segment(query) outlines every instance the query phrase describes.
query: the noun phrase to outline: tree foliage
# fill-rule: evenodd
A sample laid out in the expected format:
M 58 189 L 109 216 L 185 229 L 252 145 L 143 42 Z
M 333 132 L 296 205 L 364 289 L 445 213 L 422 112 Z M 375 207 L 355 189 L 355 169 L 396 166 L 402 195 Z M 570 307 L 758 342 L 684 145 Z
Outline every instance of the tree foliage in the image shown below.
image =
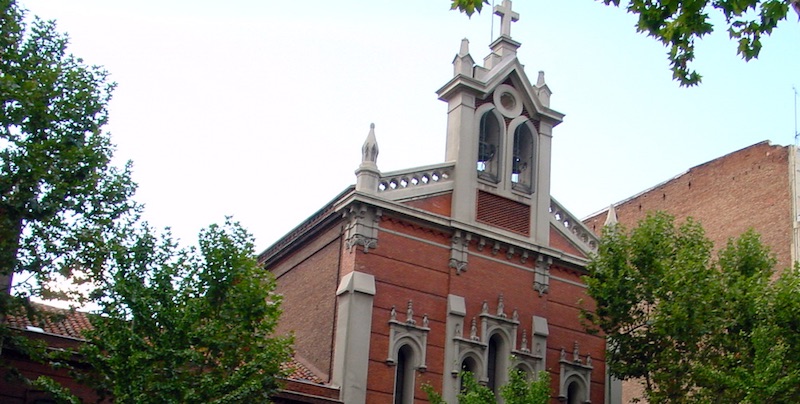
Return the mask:
M 622 379 L 640 379 L 644 385 L 646 397 L 652 403 L 710 402 L 796 402 L 800 396 L 800 340 L 797 336 L 800 327 L 793 321 L 800 306 L 800 284 L 797 271 L 788 270 L 774 282 L 770 282 L 775 261 L 756 233 L 749 231 L 727 245 L 714 261 L 711 242 L 706 238 L 700 225 L 690 219 L 677 227 L 672 217 L 662 212 L 647 216 L 629 233 L 619 225 L 605 229 L 597 255 L 588 267 L 588 294 L 598 303 L 595 312 L 583 312 L 593 330 L 603 332 L 607 337 L 609 348 L 606 357 L 611 374 Z
M 116 223 L 122 218 L 135 215 L 137 208 L 129 199 L 134 191 L 128 168 L 118 169 L 110 164 L 113 148 L 108 135 L 101 130 L 108 118 L 107 107 L 114 85 L 108 82 L 105 71 L 67 53 L 68 37 L 56 31 L 55 23 L 36 19 L 30 26 L 26 25 L 24 12 L 14 0 L 0 0 L 0 160 L 0 316 L 23 312 L 30 317 L 40 316 L 29 303 L 29 297 L 73 299 L 78 298 L 57 287 L 57 281 L 67 279 L 74 283 L 88 282 L 102 270 Z M 28 341 L 11 335 L 5 322 L 0 321 L 0 344 L 6 349 L 13 349 L 36 355 Z M 9 281 L 14 274 L 17 285 L 12 295 Z
M 264 402 L 277 387 L 281 364 L 290 358 L 290 338 L 272 336 L 280 314 L 280 296 L 272 293 L 275 287 L 274 279 L 258 265 L 254 255 L 252 236 L 237 223 L 227 222 L 222 226 L 213 225 L 201 233 L 199 250 L 178 248 L 168 235 L 156 238 L 149 229 L 140 230 L 132 239 L 132 245 L 121 247 L 114 254 L 114 265 L 98 298 L 102 315 L 93 320 L 94 330 L 86 334 L 90 342 L 81 350 L 91 368 L 81 378 L 102 394 L 113 396 L 117 403 L 197 403 Z
M 542 371 L 538 374 L 536 380 L 528 380 L 527 373 L 512 367 L 509 371 L 509 382 L 500 389 L 501 396 L 506 404 L 548 404 L 550 400 L 550 376 L 548 372 Z M 457 396 L 458 404 L 495 404 L 497 400 L 491 389 L 479 383 L 471 372 L 461 372 L 459 376 L 461 381 L 461 390 Z M 423 384 L 422 388 L 431 404 L 446 404 L 439 393 L 429 384 Z
M 691 86 L 701 83 L 701 75 L 691 68 L 690 63 L 695 59 L 695 41 L 712 32 L 714 28 L 710 11 L 720 12 L 725 19 L 729 37 L 737 42 L 737 53 L 747 61 L 757 58 L 762 47 L 761 40 L 765 35 L 769 35 L 779 22 L 787 18 L 790 6 L 794 8 L 800 16 L 800 2 L 796 0 L 657 0 L 653 1 L 639 0 L 600 0 L 605 4 L 619 7 L 622 2 L 628 12 L 638 16 L 637 31 L 642 32 L 662 43 L 668 50 L 667 54 L 674 77 L 683 86 Z M 484 4 L 489 4 L 488 0 L 452 0 L 452 8 L 460 10 L 470 16 L 476 11 L 480 12 Z

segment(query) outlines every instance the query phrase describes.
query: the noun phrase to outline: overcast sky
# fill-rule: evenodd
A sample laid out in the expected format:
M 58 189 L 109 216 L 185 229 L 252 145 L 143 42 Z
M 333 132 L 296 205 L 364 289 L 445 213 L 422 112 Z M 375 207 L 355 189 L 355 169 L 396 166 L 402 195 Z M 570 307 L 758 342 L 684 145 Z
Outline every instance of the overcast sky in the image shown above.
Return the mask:
M 231 214 L 255 234 L 260 252 L 354 182 L 362 144 L 373 121 L 380 147 L 378 166 L 384 172 L 444 161 L 446 106 L 434 92 L 452 77 L 452 60 L 463 37 L 469 38 L 472 58 L 482 62 L 492 35 L 489 9 L 471 19 L 449 9 L 449 0 L 359 1 L 154 0 L 126 1 L 92 0 L 19 0 L 33 14 L 58 21 L 59 30 L 71 34 L 71 52 L 91 63 L 105 66 L 118 86 L 110 107 L 111 121 L 107 128 L 117 146 L 117 165 L 132 159 L 139 188 L 136 199 L 146 205 L 145 218 L 157 226 L 170 226 L 182 240 L 194 243 L 198 230 Z M 583 217 L 711 159 L 766 139 L 784 145 L 794 142 L 794 86 L 800 87 L 800 25 L 794 12 L 766 39 L 759 60 L 743 63 L 723 28 L 698 44 L 696 67 L 704 77 L 702 86 L 682 89 L 671 77 L 663 46 L 635 31 L 635 17 L 593 0 L 517 0 L 513 7 L 521 16 L 510 32 L 522 45 L 518 54 L 532 82 L 541 69 L 553 93 L 551 107 L 567 115 L 563 123 L 554 129 L 552 195 L 577 216 Z

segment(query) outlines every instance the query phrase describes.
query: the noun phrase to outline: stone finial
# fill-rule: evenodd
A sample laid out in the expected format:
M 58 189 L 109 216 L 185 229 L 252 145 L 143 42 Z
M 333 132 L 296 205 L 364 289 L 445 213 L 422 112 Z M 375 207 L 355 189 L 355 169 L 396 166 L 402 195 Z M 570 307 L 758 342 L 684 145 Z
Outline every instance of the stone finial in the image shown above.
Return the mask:
M 407 315 L 406 319 L 406 323 L 412 325 L 416 324 L 416 322 L 413 318 L 414 313 L 413 310 L 413 304 L 412 300 L 409 300 L 408 302 L 406 315 Z
M 539 71 L 536 85 L 537 87 L 541 87 L 545 85 L 545 72 L 543 71 Z
M 466 37 L 461 40 L 460 49 L 458 55 L 459 57 L 463 57 L 469 55 L 469 41 Z
M 579 351 L 579 345 L 577 341 L 574 342 L 573 351 L 573 361 L 577 363 L 580 363 L 581 361 Z
M 523 330 L 522 333 L 522 338 L 520 351 L 525 352 L 529 352 L 529 350 L 527 346 L 528 342 L 527 339 L 527 335 L 526 330 Z
M 362 146 L 362 162 L 369 162 L 376 163 L 379 150 L 375 135 L 375 124 L 371 123 L 369 132 L 367 138 Z
M 560 353 L 560 360 L 566 360 L 566 353 L 564 348 L 562 346 Z
M 480 338 L 477 333 L 477 324 L 476 319 L 474 316 L 472 319 L 470 333 L 470 339 L 474 341 L 480 341 Z
M 465 37 L 461 42 L 459 52 L 453 61 L 454 71 L 454 76 L 462 75 L 468 77 L 473 77 L 473 70 L 475 63 L 469 52 L 469 41 Z
M 459 323 L 457 323 L 455 329 L 455 336 L 456 338 L 460 338 L 462 337 L 462 333 L 461 324 Z
M 515 321 L 519 321 L 519 314 L 517 309 L 514 309 L 512 313 L 512 320 Z
M 391 309 L 390 316 L 390 320 L 396 320 L 397 314 L 396 309 L 397 308 L 393 305 Z
M 378 185 L 380 178 L 380 172 L 377 166 L 377 158 L 379 150 L 374 131 L 375 126 L 372 122 L 367 138 L 362 146 L 362 161 L 355 173 L 357 177 L 356 188 L 357 191 L 375 193 L 378 191 Z
M 498 300 L 497 312 L 497 316 L 500 317 L 504 318 L 507 316 L 504 312 L 504 299 L 503 294 L 500 294 Z
M 519 20 L 519 13 L 512 11 L 512 0 L 503 0 L 502 4 L 495 6 L 493 13 L 501 17 L 501 27 L 500 32 L 501 36 L 511 37 L 510 31 L 511 27 L 511 23 Z
M 614 206 L 613 204 L 609 206 L 609 207 L 606 219 L 604 223 L 605 226 L 613 226 L 617 224 L 618 224 L 618 220 L 616 211 Z
M 422 327 L 427 328 L 429 327 L 429 319 L 427 313 L 423 315 L 422 323 Z
M 489 306 L 487 301 L 484 300 L 482 304 L 482 313 L 484 314 L 488 314 L 489 310 Z

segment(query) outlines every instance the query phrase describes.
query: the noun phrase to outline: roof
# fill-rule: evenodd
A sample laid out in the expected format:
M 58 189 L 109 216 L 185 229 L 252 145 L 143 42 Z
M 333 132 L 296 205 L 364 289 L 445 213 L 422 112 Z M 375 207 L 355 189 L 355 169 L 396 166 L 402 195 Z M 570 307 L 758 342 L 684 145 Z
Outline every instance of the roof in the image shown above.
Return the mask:
M 64 309 L 45 304 L 32 302 L 31 305 L 35 308 L 46 315 L 30 318 L 23 314 L 11 314 L 6 317 L 7 322 L 11 328 L 32 332 L 37 332 L 84 341 L 82 332 L 94 329 L 89 319 L 92 314 L 71 309 Z M 291 358 L 288 362 L 282 364 L 281 369 L 287 372 L 287 379 L 310 382 L 317 384 L 325 384 L 325 382 L 311 370 L 295 358 Z
M 44 316 L 35 316 L 29 317 L 23 314 L 10 314 L 5 318 L 10 327 L 33 332 L 41 332 L 49 334 L 76 339 L 83 339 L 83 331 L 94 329 L 89 320 L 89 314 L 81 311 L 60 308 L 40 303 L 30 303 L 34 308 L 42 312 Z

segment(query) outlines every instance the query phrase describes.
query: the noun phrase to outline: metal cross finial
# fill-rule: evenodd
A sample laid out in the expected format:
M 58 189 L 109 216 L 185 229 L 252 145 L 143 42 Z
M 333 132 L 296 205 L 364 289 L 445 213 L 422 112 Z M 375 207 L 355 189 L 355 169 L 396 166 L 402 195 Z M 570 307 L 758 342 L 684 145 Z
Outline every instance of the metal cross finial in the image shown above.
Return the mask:
M 516 22 L 519 18 L 519 13 L 512 11 L 512 0 L 503 0 L 502 5 L 495 6 L 493 13 L 501 17 L 501 28 L 500 32 L 501 36 L 511 37 L 510 32 L 512 22 Z

